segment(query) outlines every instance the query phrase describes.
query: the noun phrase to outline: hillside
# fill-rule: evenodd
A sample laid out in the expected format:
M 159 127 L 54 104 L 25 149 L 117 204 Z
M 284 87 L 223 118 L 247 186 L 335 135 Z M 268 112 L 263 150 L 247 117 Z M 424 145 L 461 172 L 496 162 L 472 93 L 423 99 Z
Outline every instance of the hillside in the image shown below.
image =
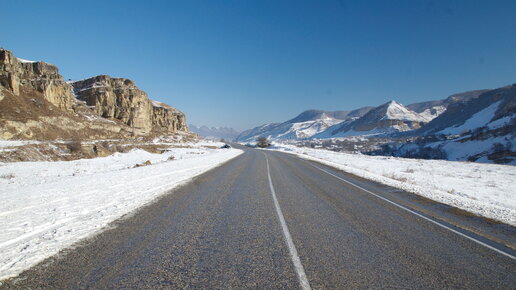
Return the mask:
M 460 161 L 471 161 L 508 164 L 516 164 L 516 150 L 514 145 L 516 137 L 516 91 L 515 84 L 492 90 L 477 90 L 454 94 L 442 100 L 422 102 L 404 106 L 392 100 L 375 108 L 365 108 L 353 111 L 334 111 L 338 114 L 315 110 L 306 111 L 294 118 L 283 123 L 267 124 L 243 132 L 237 139 L 242 142 L 251 142 L 261 136 L 266 137 L 273 141 L 287 142 L 314 148 L 325 148 L 337 151 L 352 152 L 359 152 L 364 154 L 431 159 L 444 159 Z M 326 120 L 324 126 L 319 125 Z
M 243 142 L 253 142 L 259 137 L 266 137 L 271 140 L 295 140 L 312 138 L 314 136 L 326 130 L 331 127 L 344 122 L 349 122 L 363 115 L 369 111 L 372 107 L 366 107 L 351 111 L 334 111 L 312 110 L 308 110 L 289 120 L 282 123 L 265 124 L 261 126 L 242 132 L 237 138 L 238 141 Z
M 383 151 L 391 155 L 409 157 L 438 157 L 450 160 L 489 162 L 516 164 L 516 149 L 514 145 L 516 141 L 516 85 L 512 85 L 497 89 L 485 91 L 477 97 L 467 101 L 454 103 L 448 107 L 447 111 L 420 129 L 413 132 L 412 135 L 421 137 L 413 142 L 402 144 L 396 142 L 384 145 Z
M 391 101 L 371 110 L 361 117 L 355 120 L 330 129 L 318 135 L 314 136 L 314 138 L 329 138 L 364 135 L 378 135 L 411 130 L 418 128 L 428 120 L 428 119 L 415 112 L 408 109 L 395 101 Z
M 0 49 L 0 140 L 10 140 L 69 141 L 73 143 L 103 139 L 126 141 L 133 139 L 135 143 L 159 137 L 171 137 L 190 138 L 194 136 L 187 129 L 185 115 L 176 109 L 162 103 L 150 100 L 145 92 L 139 89 L 132 80 L 99 76 L 76 82 L 65 82 L 56 66 L 40 61 L 29 61 L 16 58 L 11 51 Z M 39 150 L 49 151 L 44 154 L 74 155 L 73 150 L 55 143 Z M 9 160 L 24 159 L 14 151 L 2 150 L 0 154 L 0 159 Z M 99 154 L 94 144 L 90 144 L 86 147 L 75 150 L 87 152 L 89 156 Z M 103 148 L 109 151 L 113 148 Z

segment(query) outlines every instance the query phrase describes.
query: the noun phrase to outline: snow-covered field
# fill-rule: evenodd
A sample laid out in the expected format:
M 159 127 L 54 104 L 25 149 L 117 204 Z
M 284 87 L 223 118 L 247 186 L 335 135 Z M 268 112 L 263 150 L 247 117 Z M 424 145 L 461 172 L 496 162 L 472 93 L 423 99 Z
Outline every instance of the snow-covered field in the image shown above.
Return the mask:
M 516 166 L 487 164 L 467 162 L 413 159 L 341 153 L 321 149 L 301 148 L 290 145 L 277 145 L 271 149 L 292 153 L 306 159 L 313 160 L 362 177 L 411 192 L 470 212 L 516 226 Z
M 90 236 L 105 227 L 111 222 L 155 199 L 169 190 L 241 154 L 242 150 L 232 149 L 209 149 L 208 146 L 219 146 L 223 143 L 202 143 L 190 144 L 191 148 L 171 148 L 169 152 L 161 154 L 152 154 L 142 150 L 134 150 L 128 153 L 116 153 L 108 157 L 57 162 L 32 162 L 0 163 L 0 279 L 10 277 L 86 237 Z M 148 159 L 153 165 L 135 167 L 136 164 L 144 164 Z

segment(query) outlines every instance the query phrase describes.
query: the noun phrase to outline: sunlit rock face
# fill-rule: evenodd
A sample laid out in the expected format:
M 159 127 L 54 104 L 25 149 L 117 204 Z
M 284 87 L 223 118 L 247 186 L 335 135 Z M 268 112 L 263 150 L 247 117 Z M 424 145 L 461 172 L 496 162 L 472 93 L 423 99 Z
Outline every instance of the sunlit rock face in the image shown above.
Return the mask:
M 92 107 L 99 116 L 110 119 L 116 119 L 137 130 L 139 134 L 147 134 L 153 131 L 163 131 L 168 132 L 187 131 L 185 116 L 182 112 L 165 104 L 149 100 L 147 94 L 138 88 L 132 80 L 121 78 L 112 78 L 106 75 L 102 75 L 79 81 L 72 83 L 76 97 L 80 100 L 85 101 L 87 105 Z
M 71 110 L 74 102 L 74 97 L 72 93 L 71 85 L 65 82 L 60 74 L 56 66 L 43 62 L 36 62 L 28 61 L 16 58 L 11 51 L 0 49 L 0 85 L 15 95 L 19 95 L 21 86 L 26 88 L 24 89 L 40 92 L 46 100 L 60 109 Z

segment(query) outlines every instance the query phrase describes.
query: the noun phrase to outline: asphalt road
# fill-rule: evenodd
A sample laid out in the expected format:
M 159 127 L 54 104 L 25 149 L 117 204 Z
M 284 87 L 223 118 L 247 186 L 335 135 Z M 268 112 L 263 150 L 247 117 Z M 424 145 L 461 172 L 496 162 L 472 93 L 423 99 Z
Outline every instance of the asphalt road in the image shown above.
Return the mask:
M 46 261 L 3 284 L 3 288 L 167 288 L 258 288 L 262 289 L 331 288 L 345 289 L 360 288 L 478 288 L 483 289 L 516 288 L 514 250 L 516 235 L 514 228 L 477 218 L 415 196 L 352 176 L 331 168 L 284 153 L 247 149 L 244 154 L 197 178 L 192 182 L 171 192 L 152 205 L 146 206 L 133 215 L 117 222 L 109 229 L 80 245 Z

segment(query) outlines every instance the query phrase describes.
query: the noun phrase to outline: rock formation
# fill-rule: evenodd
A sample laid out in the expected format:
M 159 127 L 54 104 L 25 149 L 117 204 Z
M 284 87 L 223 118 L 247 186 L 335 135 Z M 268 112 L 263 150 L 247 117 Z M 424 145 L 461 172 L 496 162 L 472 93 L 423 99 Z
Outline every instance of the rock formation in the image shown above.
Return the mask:
M 111 119 L 116 119 L 133 128 L 138 135 L 143 135 L 151 133 L 153 131 L 160 131 L 172 133 L 178 131 L 187 131 L 185 117 L 183 113 L 165 104 L 149 100 L 147 94 L 138 88 L 133 81 L 123 78 L 112 78 L 106 75 L 102 75 L 72 83 L 76 97 L 80 100 L 84 101 L 89 106 L 93 107 L 95 112 L 101 117 Z
M 42 93 L 43 98 L 60 109 L 71 110 L 74 102 L 74 97 L 72 93 L 71 86 L 64 81 L 58 71 L 56 66 L 43 62 L 36 62 L 21 60 L 16 58 L 11 51 L 0 49 L 0 85 L 15 95 L 20 95 L 20 87 L 25 87 L 36 91 Z
M 158 136 L 169 136 L 181 132 L 189 134 L 184 113 L 165 104 L 149 100 L 146 93 L 138 88 L 132 80 L 121 78 L 113 78 L 103 75 L 71 83 L 65 83 L 56 66 L 42 62 L 33 62 L 16 58 L 11 51 L 0 49 L 0 139 L 36 139 L 40 140 L 73 139 L 83 140 L 104 138 L 119 139 L 138 137 L 152 138 Z

